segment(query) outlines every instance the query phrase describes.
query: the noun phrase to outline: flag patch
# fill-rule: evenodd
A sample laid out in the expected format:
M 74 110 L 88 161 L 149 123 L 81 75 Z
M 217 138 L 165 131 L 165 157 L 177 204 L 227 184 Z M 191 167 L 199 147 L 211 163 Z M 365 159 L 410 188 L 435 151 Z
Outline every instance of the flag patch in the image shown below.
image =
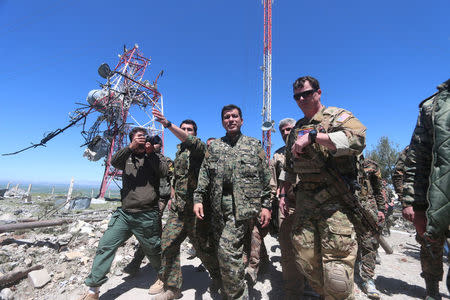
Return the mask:
M 298 133 L 298 137 L 300 137 L 308 133 L 315 128 L 313 127 L 307 127 L 309 128 L 304 128 L 299 130 Z
M 338 117 L 337 122 L 341 122 L 341 123 L 348 119 L 350 116 L 350 114 L 346 113 L 344 113 Z

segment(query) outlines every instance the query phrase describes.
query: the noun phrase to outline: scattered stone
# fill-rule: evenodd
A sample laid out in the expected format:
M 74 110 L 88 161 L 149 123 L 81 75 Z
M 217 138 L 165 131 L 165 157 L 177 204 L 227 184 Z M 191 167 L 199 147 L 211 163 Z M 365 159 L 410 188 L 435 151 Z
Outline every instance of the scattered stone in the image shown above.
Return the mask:
M 0 300 L 12 300 L 14 299 L 14 295 L 13 291 L 9 288 L 5 288 L 1 290 L 0 295 Z
M 50 283 L 51 278 L 48 272 L 44 267 L 43 269 L 30 272 L 29 274 L 28 272 L 28 278 L 31 284 L 34 288 L 41 288 L 47 284 L 49 281 Z
M 83 253 L 76 251 L 71 251 L 73 252 L 69 252 L 65 253 L 65 256 L 66 260 L 70 261 L 75 259 L 78 258 L 83 257 Z

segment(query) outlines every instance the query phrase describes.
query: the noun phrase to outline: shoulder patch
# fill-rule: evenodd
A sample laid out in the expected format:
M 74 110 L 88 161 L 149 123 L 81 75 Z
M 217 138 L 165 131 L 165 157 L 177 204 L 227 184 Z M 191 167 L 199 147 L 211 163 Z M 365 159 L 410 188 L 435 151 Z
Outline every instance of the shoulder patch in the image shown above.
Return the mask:
M 343 112 L 343 113 L 339 115 L 339 117 L 335 120 L 338 122 L 342 123 L 344 122 L 351 117 L 351 114 L 347 113 L 348 112 Z

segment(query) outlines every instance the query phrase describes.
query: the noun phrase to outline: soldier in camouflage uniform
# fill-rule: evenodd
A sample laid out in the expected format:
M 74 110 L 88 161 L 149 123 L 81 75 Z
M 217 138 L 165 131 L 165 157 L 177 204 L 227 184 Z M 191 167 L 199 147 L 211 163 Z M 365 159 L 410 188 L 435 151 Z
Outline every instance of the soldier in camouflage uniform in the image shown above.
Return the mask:
M 155 152 L 160 154 L 162 158 L 166 161 L 168 168 L 167 176 L 160 178 L 160 184 L 159 189 L 160 197 L 159 202 L 160 218 L 171 196 L 171 182 L 173 175 L 173 162 L 170 158 L 163 155 L 161 153 L 162 143 L 162 139 L 157 135 L 154 136 L 150 137 L 150 142 L 153 146 Z M 135 252 L 132 261 L 122 270 L 126 273 L 132 276 L 136 274 L 139 270 L 142 262 L 145 256 L 144 252 L 141 245 L 139 244 L 138 248 Z M 159 221 L 161 222 L 161 217 Z
M 373 279 L 375 274 L 376 258 L 377 251 L 379 244 L 376 239 L 370 231 L 360 226 L 356 226 L 356 230 L 358 242 L 359 252 L 358 258 L 360 259 L 360 276 L 363 281 L 362 286 L 362 290 L 367 294 L 369 298 L 378 299 L 380 298 L 380 293 L 376 288 Z M 364 184 L 366 195 L 360 197 L 363 206 L 367 211 L 371 212 L 372 217 L 380 224 L 384 221 L 385 213 L 385 201 L 382 194 L 381 171 L 378 165 L 375 161 L 368 159 L 364 159 L 361 154 L 360 158 L 363 162 L 364 178 Z
M 397 162 L 396 162 L 392 176 L 392 178 L 394 189 L 398 197 L 398 201 L 402 204 L 402 207 L 404 207 L 403 200 L 403 182 L 405 171 L 405 162 L 408 149 L 409 151 L 409 146 L 408 146 L 403 149 L 399 155 Z
M 337 183 L 324 181 L 324 177 L 321 173 L 332 168 L 350 181 L 354 181 L 357 177 L 356 164 L 356 156 L 360 154 L 365 146 L 365 126 L 349 111 L 334 107 L 325 107 L 320 103 L 321 93 L 318 81 L 314 77 L 306 76 L 297 79 L 293 84 L 294 98 L 297 104 L 304 113 L 304 117 L 298 121 L 288 137 L 285 168 L 279 178 L 294 184 L 298 177 L 300 181 L 296 186 L 296 219 L 293 229 L 293 242 L 297 265 L 315 290 L 326 299 L 353 299 L 353 273 L 357 250 L 355 231 L 349 217 L 352 213 L 344 202 L 341 194 L 337 193 L 334 187 Z
M 244 279 L 244 272 L 245 266 L 243 262 L 244 245 L 250 241 L 254 221 L 258 214 L 263 228 L 267 226 L 270 220 L 270 174 L 265 154 L 258 140 L 243 135 L 240 130 L 243 123 L 241 109 L 234 105 L 227 105 L 222 110 L 222 124 L 226 131 L 226 136 L 212 142 L 206 154 L 200 170 L 197 189 L 194 194 L 194 211 L 198 219 L 202 220 L 205 216 L 203 209 L 204 200 L 211 199 L 212 227 L 217 246 L 217 251 L 223 283 L 223 292 L 225 299 L 248 299 L 248 287 Z
M 441 299 L 439 291 L 439 283 L 442 279 L 443 273 L 443 245 L 448 232 L 450 213 L 450 206 L 449 202 L 450 194 L 450 164 L 449 160 L 450 154 L 450 121 L 450 79 L 438 87 L 438 92 L 425 100 L 420 104 L 420 111 L 405 160 L 405 174 L 403 180 L 403 216 L 414 223 L 417 232 L 416 239 L 421 245 L 420 253 L 422 270 L 421 276 L 425 279 L 427 299 Z
M 174 162 L 174 171 L 173 184 L 175 192 L 175 196 L 170 206 L 169 217 L 163 229 L 161 247 L 162 245 L 161 270 L 158 276 L 164 286 L 164 292 L 153 298 L 159 300 L 175 299 L 181 297 L 182 276 L 180 262 L 180 247 L 182 242 L 188 237 L 192 243 L 198 256 L 209 272 L 217 286 L 220 282 L 220 271 L 213 244 L 206 246 L 206 242 L 202 241 L 207 235 L 198 232 L 197 227 L 205 228 L 201 221 L 197 221 L 193 213 L 193 193 L 197 185 L 198 172 L 206 150 L 206 145 L 197 136 L 197 127 L 194 121 L 190 120 L 184 120 L 179 127 L 167 120 L 162 113 L 154 109 L 153 114 L 156 118 L 164 127 L 169 129 L 182 143 L 177 146 L 178 150 Z
M 272 209 L 278 209 L 279 233 L 279 240 L 281 251 L 281 259 L 282 273 L 284 285 L 284 300 L 298 299 L 299 295 L 303 295 L 304 285 L 305 280 L 303 275 L 296 267 L 295 258 L 291 236 L 292 229 L 295 219 L 295 194 L 293 190 L 293 185 L 288 185 L 286 192 L 280 193 L 281 185 L 279 178 L 285 164 L 285 159 L 286 145 L 275 151 L 272 161 L 273 171 L 271 182 L 275 182 L 272 188 L 272 203 L 276 202 L 278 207 Z M 291 118 L 285 118 L 279 122 L 279 129 L 284 142 L 295 125 L 296 121 Z

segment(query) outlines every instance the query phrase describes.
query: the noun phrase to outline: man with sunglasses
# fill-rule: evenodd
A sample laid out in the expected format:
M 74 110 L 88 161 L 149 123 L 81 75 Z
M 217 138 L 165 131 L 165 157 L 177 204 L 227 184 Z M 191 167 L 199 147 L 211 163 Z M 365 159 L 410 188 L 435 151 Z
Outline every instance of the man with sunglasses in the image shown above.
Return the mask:
M 336 183 L 324 180 L 327 169 L 333 169 L 349 182 L 356 182 L 358 175 L 356 164 L 356 156 L 361 153 L 365 146 L 365 138 L 366 128 L 351 112 L 340 108 L 323 106 L 321 102 L 321 91 L 318 80 L 310 76 L 297 78 L 293 85 L 294 98 L 304 115 L 296 124 L 288 137 L 285 166 L 280 179 L 294 184 L 298 176 L 299 182 L 295 187 L 296 207 L 296 218 L 292 233 L 292 241 L 297 264 L 315 291 L 327 299 L 353 299 L 353 273 L 357 250 L 357 245 L 354 228 L 351 222 L 352 213 L 345 203 L 342 195 L 336 192 Z M 284 193 L 283 186 L 280 193 Z

